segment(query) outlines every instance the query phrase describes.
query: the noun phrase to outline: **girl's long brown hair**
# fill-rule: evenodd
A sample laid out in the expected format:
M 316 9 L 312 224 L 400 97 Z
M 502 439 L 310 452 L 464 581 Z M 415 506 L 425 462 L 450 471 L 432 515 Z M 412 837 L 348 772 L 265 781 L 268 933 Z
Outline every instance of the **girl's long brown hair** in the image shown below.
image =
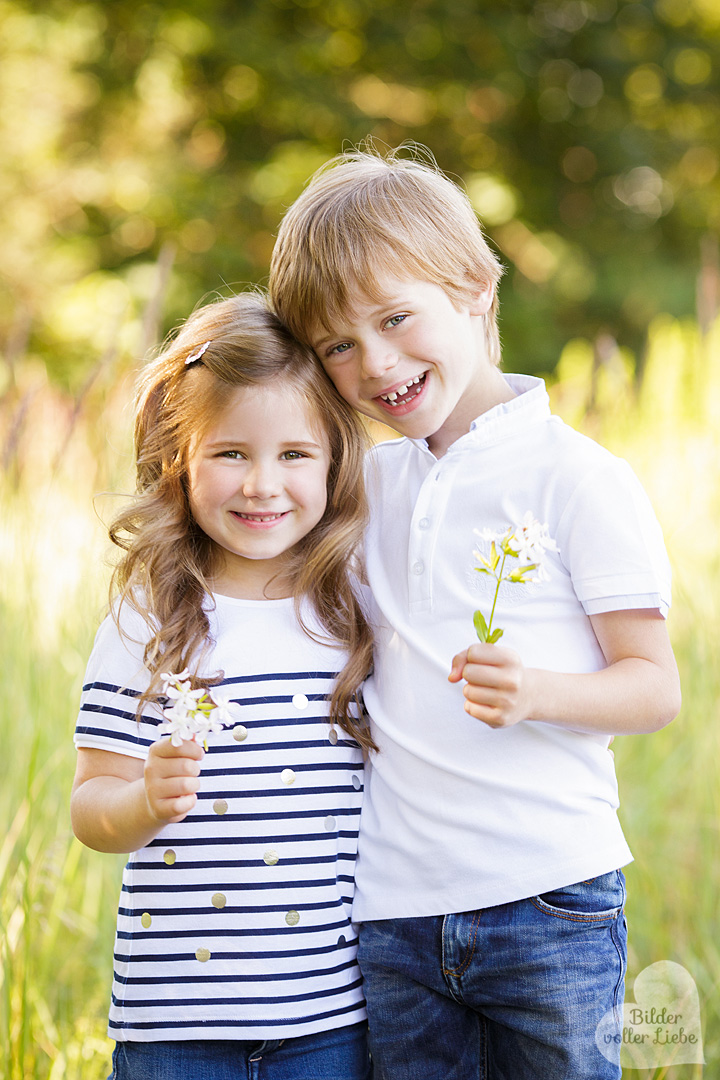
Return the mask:
M 309 601 L 330 642 L 347 650 L 348 661 L 336 680 L 330 702 L 330 717 L 367 750 L 376 749 L 363 714 L 361 686 L 372 665 L 372 634 L 353 586 L 352 562 L 365 525 L 367 510 L 363 479 L 363 460 L 367 439 L 359 419 L 334 388 L 309 349 L 295 341 L 273 313 L 261 293 L 248 293 L 211 303 L 195 312 L 141 376 L 136 403 L 135 440 L 137 487 L 134 502 L 118 514 L 109 528 L 110 539 L 125 552 L 112 575 L 111 594 L 120 600 L 113 606 L 118 624 L 122 605 L 127 602 L 143 616 L 149 632 L 143 659 L 152 679 L 138 707 L 160 695 L 160 671 L 198 670 L 213 645 L 205 605 L 218 555 L 213 543 L 192 518 L 188 495 L 188 465 L 190 450 L 216 420 L 235 388 L 275 382 L 300 396 L 328 440 L 330 452 L 326 510 L 321 520 L 289 553 L 289 578 L 300 623 L 309 635 L 317 638 L 302 621 L 302 601 Z M 205 351 L 197 361 L 186 364 L 205 344 Z

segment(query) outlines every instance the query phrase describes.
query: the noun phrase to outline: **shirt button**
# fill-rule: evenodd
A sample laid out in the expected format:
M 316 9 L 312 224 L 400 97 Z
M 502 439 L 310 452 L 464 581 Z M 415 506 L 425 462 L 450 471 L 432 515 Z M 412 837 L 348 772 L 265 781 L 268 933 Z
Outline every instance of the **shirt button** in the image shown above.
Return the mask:
M 423 516 L 418 523 L 421 530 L 427 530 L 430 526 L 431 523 L 429 518 Z
M 413 564 L 412 568 L 412 572 L 416 575 L 421 575 L 424 571 L 424 564 L 421 560 Z

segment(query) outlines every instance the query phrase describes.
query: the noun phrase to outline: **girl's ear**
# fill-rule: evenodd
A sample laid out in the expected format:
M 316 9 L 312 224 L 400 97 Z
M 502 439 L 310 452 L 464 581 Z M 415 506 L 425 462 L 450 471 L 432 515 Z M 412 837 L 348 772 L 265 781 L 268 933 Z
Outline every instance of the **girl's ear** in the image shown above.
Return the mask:
M 491 283 L 483 288 L 476 290 L 470 301 L 468 306 L 471 315 L 484 315 L 488 313 L 493 303 L 495 286 Z

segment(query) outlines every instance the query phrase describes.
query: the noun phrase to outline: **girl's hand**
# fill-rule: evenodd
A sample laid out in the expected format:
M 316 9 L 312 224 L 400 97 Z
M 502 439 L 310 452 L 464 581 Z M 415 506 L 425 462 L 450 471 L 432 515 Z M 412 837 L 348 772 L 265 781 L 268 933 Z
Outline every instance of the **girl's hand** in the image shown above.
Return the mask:
M 529 690 L 530 672 L 524 668 L 519 656 L 511 650 L 498 645 L 474 644 L 453 658 L 449 682 L 459 682 L 462 678 L 467 682 L 462 691 L 466 699 L 464 708 L 467 713 L 492 728 L 508 727 L 528 718 L 530 713 L 530 701 Z
M 152 817 L 161 824 L 175 823 L 183 820 L 197 801 L 197 794 L 200 784 L 199 778 L 204 749 L 193 741 L 185 741 L 178 747 L 173 746 L 170 739 L 162 738 L 151 745 L 144 768 L 145 794 L 149 811 Z

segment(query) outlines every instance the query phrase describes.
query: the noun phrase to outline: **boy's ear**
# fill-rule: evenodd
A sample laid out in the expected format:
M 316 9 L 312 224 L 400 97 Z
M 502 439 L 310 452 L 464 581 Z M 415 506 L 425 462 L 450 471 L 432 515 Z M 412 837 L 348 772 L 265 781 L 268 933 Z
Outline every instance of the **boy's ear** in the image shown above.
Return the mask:
M 468 306 L 471 315 L 483 315 L 487 314 L 491 307 L 494 299 L 494 285 L 491 283 L 486 286 L 477 290 L 471 298 Z

